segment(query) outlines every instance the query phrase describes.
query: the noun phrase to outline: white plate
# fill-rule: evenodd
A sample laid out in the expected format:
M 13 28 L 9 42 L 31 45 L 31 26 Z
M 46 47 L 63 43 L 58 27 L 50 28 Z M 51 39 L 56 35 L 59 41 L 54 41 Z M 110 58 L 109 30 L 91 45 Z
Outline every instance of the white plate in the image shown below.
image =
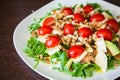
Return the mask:
M 112 12 L 114 16 L 119 15 L 120 15 L 120 8 L 114 5 L 104 1 L 100 0 L 86 0 L 88 1 L 84 0 L 63 0 L 65 1 L 60 0 L 57 0 L 53 1 L 49 3 L 43 7 L 39 9 L 27 17 L 22 21 L 19 23 L 14 32 L 13 39 L 14 45 L 17 51 L 17 52 L 19 55 L 27 65 L 31 68 L 32 68 L 34 64 L 35 64 L 34 59 L 33 59 L 29 57 L 23 52 L 22 48 L 25 44 L 28 39 L 29 39 L 30 35 L 28 31 L 28 26 L 33 23 L 33 19 L 35 18 L 39 18 L 41 17 L 47 12 L 53 8 L 58 7 L 58 3 L 60 3 L 67 6 L 73 6 L 75 4 L 84 4 L 84 5 L 88 3 L 88 2 L 91 3 L 99 3 L 102 7 L 104 9 L 108 9 Z M 78 77 L 72 77 L 69 75 L 52 69 L 52 65 L 46 64 L 41 62 L 35 70 L 37 73 L 49 79 L 60 80 L 83 80 L 82 78 Z M 104 73 L 98 73 L 94 75 L 93 76 L 93 77 L 85 79 L 88 80 L 88 79 L 91 80 L 112 80 L 118 77 L 119 75 L 120 77 L 120 67 L 117 68 L 113 70 L 108 71 Z

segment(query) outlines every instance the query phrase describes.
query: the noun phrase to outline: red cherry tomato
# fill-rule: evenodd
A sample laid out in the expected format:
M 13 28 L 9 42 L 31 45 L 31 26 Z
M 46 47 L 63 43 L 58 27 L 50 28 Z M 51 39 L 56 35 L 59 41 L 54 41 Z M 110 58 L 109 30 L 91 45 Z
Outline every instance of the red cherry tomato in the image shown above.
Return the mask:
M 73 10 L 69 7 L 65 7 L 63 10 L 63 11 L 66 15 L 70 15 L 73 14 Z
M 113 38 L 113 36 L 112 31 L 111 31 L 107 29 L 102 29 L 98 30 L 96 34 L 98 38 L 99 36 L 99 38 L 102 37 L 106 40 L 110 40 L 110 42 Z
M 95 14 L 90 18 L 90 22 L 95 22 L 93 21 L 99 22 L 104 20 L 105 19 L 104 15 L 103 15 L 99 13 L 96 14 Z
M 51 27 L 47 26 L 44 26 L 38 29 L 38 34 L 39 36 L 43 36 L 47 34 L 50 34 L 51 33 L 53 29 Z
M 43 22 L 43 26 L 50 26 L 54 24 L 55 23 L 55 19 L 53 17 L 50 17 L 46 18 Z
M 59 40 L 58 36 L 51 36 L 46 40 L 45 44 L 47 48 L 52 48 L 58 45 L 59 44 Z
M 84 17 L 79 13 L 75 13 L 74 16 L 73 20 L 77 23 L 83 22 L 84 21 Z
M 106 22 L 108 26 L 114 30 L 116 32 L 120 31 L 119 30 L 119 26 L 118 22 L 114 19 L 111 19 Z
M 64 33 L 65 35 L 69 34 L 73 34 L 74 32 L 74 26 L 71 24 L 65 24 L 64 29 Z
M 87 4 L 84 8 L 84 12 L 87 13 L 88 13 L 94 10 L 94 7 L 93 6 L 88 4 L 88 6 Z
M 92 30 L 90 28 L 84 27 L 82 29 L 81 27 L 78 31 L 78 33 L 81 37 L 85 38 L 91 35 L 92 35 Z
M 78 45 L 74 45 L 73 47 L 72 45 L 68 51 L 68 54 L 70 58 L 75 58 L 79 56 L 84 52 L 84 48 L 82 46 Z

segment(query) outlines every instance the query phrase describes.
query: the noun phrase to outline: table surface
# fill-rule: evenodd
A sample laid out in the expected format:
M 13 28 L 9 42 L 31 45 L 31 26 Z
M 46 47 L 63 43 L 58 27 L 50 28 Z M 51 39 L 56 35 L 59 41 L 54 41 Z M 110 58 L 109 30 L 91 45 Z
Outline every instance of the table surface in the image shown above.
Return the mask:
M 18 55 L 14 47 L 13 42 L 13 34 L 14 30 L 19 22 L 27 16 L 33 12 L 30 11 L 35 10 L 36 10 L 51 1 L 52 0 L 1 0 L 0 3 L 0 80 L 49 80 L 44 77 L 38 74 L 28 67 L 22 60 Z M 120 6 L 120 0 L 105 0 L 116 5 Z M 115 79 L 118 80 L 120 79 L 120 78 Z

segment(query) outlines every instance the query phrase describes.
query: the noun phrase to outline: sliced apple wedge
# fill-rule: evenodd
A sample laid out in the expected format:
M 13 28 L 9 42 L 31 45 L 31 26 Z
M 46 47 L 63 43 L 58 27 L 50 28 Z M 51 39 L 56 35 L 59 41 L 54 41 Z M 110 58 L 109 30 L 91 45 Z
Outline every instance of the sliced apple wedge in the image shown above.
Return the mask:
M 44 44 L 46 40 L 46 36 L 39 36 L 37 39 L 37 40 L 43 42 Z
M 52 55 L 56 52 L 60 50 L 60 46 L 59 45 L 53 48 L 48 48 L 46 49 L 48 50 L 44 51 L 50 55 Z
M 100 67 L 103 72 L 105 72 L 107 69 L 107 57 L 105 53 L 107 51 L 104 39 L 102 38 L 98 38 L 97 42 L 96 40 L 97 49 L 98 53 L 95 58 L 95 63 Z
M 98 52 L 99 51 L 107 52 L 107 51 L 104 39 L 102 38 L 98 38 L 96 42 Z
M 76 63 L 81 61 L 87 54 L 87 52 L 85 50 L 81 55 L 74 59 L 73 57 L 73 62 L 75 62 Z
M 107 55 L 106 57 L 105 52 L 101 51 L 98 51 L 98 53 L 95 58 L 95 62 L 100 68 L 104 73 L 107 69 Z

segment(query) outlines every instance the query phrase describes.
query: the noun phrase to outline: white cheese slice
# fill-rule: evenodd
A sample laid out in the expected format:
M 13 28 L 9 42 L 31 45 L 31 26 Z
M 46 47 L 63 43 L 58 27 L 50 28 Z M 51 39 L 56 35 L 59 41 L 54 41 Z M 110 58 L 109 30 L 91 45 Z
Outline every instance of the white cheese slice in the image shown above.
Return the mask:
M 95 14 L 95 12 L 96 12 L 101 8 L 98 8 L 94 10 L 89 13 L 90 16 L 91 14 L 91 16 Z
M 56 52 L 60 50 L 60 45 L 57 46 L 53 48 L 47 48 L 47 50 L 45 52 L 50 55 L 52 55 Z
M 75 16 L 71 15 L 67 15 L 66 18 L 73 18 Z
M 97 24 L 103 24 L 108 20 L 105 16 L 105 19 L 102 21 Z
M 97 50 L 105 52 L 107 52 L 106 46 L 105 43 L 103 36 L 102 38 L 98 38 L 96 42 L 97 48 Z
M 73 62 L 76 63 L 81 61 L 87 54 L 87 52 L 85 50 L 80 56 L 74 59 L 73 57 Z
M 45 43 L 46 39 L 46 35 L 44 36 L 39 36 L 37 39 L 37 40 L 42 42 Z
M 100 50 L 99 49 L 98 53 L 95 58 L 95 62 L 100 68 L 104 73 L 107 69 L 107 56 L 105 54 L 105 52 L 104 52 Z

